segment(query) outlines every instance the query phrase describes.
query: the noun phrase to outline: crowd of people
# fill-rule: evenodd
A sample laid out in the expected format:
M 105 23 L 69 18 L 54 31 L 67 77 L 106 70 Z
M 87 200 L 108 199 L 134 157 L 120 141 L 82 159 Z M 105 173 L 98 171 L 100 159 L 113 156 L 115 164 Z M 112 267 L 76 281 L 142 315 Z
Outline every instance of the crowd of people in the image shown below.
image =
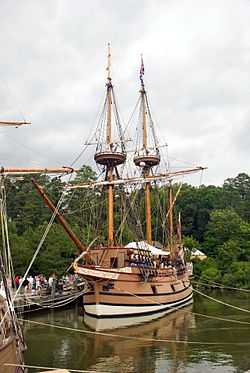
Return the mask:
M 47 278 L 42 274 L 37 275 L 33 276 L 28 276 L 25 280 L 20 276 L 16 274 L 15 281 L 15 287 L 18 288 L 22 284 L 21 288 L 24 293 L 28 293 L 32 295 L 40 295 L 44 294 L 46 295 L 58 293 L 62 293 L 65 291 L 77 289 L 78 284 L 80 283 L 80 279 L 78 275 L 74 274 L 70 274 L 59 278 L 54 272 Z
M 183 250 L 179 248 L 179 252 L 177 252 L 175 258 L 173 259 L 168 255 L 153 255 L 141 252 L 134 252 L 132 251 L 128 253 L 128 265 L 132 267 L 139 267 L 144 269 L 155 270 L 167 269 L 169 274 L 177 274 L 175 273 L 181 274 L 185 272 L 186 268 L 186 264 L 184 260 Z

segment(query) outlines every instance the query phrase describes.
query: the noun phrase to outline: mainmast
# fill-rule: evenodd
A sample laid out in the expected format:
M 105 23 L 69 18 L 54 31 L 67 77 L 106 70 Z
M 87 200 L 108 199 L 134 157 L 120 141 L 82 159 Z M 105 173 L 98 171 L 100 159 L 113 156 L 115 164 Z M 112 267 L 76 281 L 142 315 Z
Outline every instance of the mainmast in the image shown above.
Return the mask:
M 142 130 L 142 144 L 139 142 L 135 157 L 134 158 L 134 162 L 136 166 L 140 167 L 142 171 L 142 175 L 146 178 L 152 173 L 152 168 L 160 163 L 160 158 L 157 140 L 155 134 L 154 130 L 154 126 L 149 107 L 148 101 L 143 79 L 144 73 L 144 64 L 142 56 L 141 57 L 140 80 L 141 84 L 140 95 L 140 113 L 139 126 L 141 122 Z M 146 221 L 146 239 L 149 244 L 153 243 L 152 242 L 152 234 L 151 211 L 151 202 L 150 195 L 151 183 L 146 181 L 145 188 L 145 199 Z M 149 130 L 151 130 L 152 140 L 152 144 L 149 144 Z
M 108 58 L 107 71 L 106 96 L 103 113 L 104 113 L 104 128 L 106 125 L 106 136 L 103 140 L 103 143 L 99 143 L 94 158 L 97 164 L 103 165 L 105 168 L 105 180 L 109 181 L 108 188 L 108 246 L 114 246 L 114 218 L 113 214 L 114 206 L 114 202 L 113 191 L 114 187 L 113 183 L 114 177 L 114 170 L 116 171 L 116 175 L 118 175 L 117 166 L 124 163 L 126 159 L 126 156 L 124 147 L 123 136 L 119 119 L 118 111 L 116 105 L 111 75 L 111 51 L 110 44 L 108 44 Z M 114 114 L 118 135 L 118 142 L 113 137 L 112 118 L 112 114 Z
M 170 253 L 174 252 L 173 251 L 173 235 L 174 231 L 173 222 L 173 204 L 174 206 L 173 197 L 173 193 L 171 181 L 168 190 L 168 213 L 167 211 L 168 216 L 168 220 L 167 224 L 168 230 L 168 242 Z

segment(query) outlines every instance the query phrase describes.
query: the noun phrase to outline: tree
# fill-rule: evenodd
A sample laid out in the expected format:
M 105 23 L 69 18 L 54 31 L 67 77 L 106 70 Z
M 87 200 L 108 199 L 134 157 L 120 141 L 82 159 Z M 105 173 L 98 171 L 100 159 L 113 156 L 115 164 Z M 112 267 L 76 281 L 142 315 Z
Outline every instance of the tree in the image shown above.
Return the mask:
M 232 209 L 226 209 L 222 210 L 216 210 L 212 211 L 205 236 L 205 240 L 204 245 L 207 254 L 212 256 L 216 256 L 216 248 L 221 245 L 222 245 L 227 241 L 231 239 L 238 239 L 240 236 L 240 228 L 243 221 L 236 212 Z
M 226 193 L 229 200 L 230 198 L 232 207 L 237 211 L 240 216 L 250 222 L 250 176 L 245 173 L 239 173 L 236 178 L 230 178 L 226 179 L 223 185 L 223 189 L 225 190 L 225 195 Z

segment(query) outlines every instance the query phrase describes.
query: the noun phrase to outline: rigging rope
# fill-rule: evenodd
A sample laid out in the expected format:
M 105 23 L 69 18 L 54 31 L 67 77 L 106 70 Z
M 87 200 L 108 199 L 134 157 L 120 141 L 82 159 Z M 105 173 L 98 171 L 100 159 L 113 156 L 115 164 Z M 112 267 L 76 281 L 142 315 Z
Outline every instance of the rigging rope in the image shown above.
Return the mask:
M 60 199 L 59 199 L 55 210 L 52 215 L 48 224 L 40 241 L 34 254 L 26 271 L 20 283 L 12 300 L 13 304 L 23 285 L 24 281 L 25 281 L 30 270 L 42 246 L 49 232 L 52 225 L 63 202 L 66 193 L 64 190 L 61 194 Z M 8 312 L 6 311 L 0 323 L 0 328 L 4 321 L 6 316 Z M 72 173 L 69 178 L 68 183 L 69 184 L 72 177 Z

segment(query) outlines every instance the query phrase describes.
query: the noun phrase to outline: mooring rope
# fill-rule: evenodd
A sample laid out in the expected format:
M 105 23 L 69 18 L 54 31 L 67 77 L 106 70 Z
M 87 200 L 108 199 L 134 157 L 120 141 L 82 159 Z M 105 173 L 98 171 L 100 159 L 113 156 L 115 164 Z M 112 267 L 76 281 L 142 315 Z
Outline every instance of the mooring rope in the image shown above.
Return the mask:
M 217 316 L 213 316 L 199 313 L 193 312 L 191 313 L 193 314 L 200 317 L 208 318 L 216 320 L 229 322 L 241 324 L 248 325 L 250 325 L 250 322 L 237 320 L 232 319 L 224 318 Z
M 192 310 L 192 314 L 202 317 L 209 318 L 217 320 L 229 322 L 241 324 L 250 325 L 250 322 L 245 321 L 241 321 L 232 319 L 223 318 L 215 316 L 212 316 L 194 312 Z M 153 301 L 145 297 L 139 296 L 131 292 L 123 290 L 124 289 L 117 288 L 118 290 L 128 294 L 132 295 L 137 298 L 144 300 L 145 300 L 154 304 L 162 305 L 162 303 L 155 301 Z M 170 308 L 174 311 L 176 310 L 176 311 L 180 309 L 180 307 L 174 307 Z
M 106 372 L 104 371 L 82 370 L 67 368 L 46 367 L 42 366 L 32 365 L 20 364 L 4 363 L 3 366 L 16 367 L 38 369 L 55 371 L 56 370 L 73 372 L 84 373 L 108 373 L 106 370 Z
M 94 335 L 98 335 L 106 337 L 111 337 L 130 340 L 135 340 L 145 342 L 168 343 L 188 344 L 197 345 L 236 345 L 241 346 L 250 345 L 250 342 L 221 342 L 193 341 L 181 340 L 165 339 L 161 339 L 142 337 L 128 336 L 110 333 L 99 332 L 67 327 L 64 326 L 41 322 L 25 319 L 19 319 L 17 320 L 24 322 L 30 323 L 36 325 L 56 328 L 57 329 L 66 330 L 72 332 L 77 332 L 85 334 Z
M 239 307 L 233 305 L 222 301 L 207 295 L 200 291 L 194 288 L 193 289 L 194 291 L 203 296 L 213 301 L 224 305 L 232 308 L 235 309 L 239 310 L 243 312 L 250 313 L 250 310 L 249 310 Z
M 210 280 L 207 280 L 210 282 L 206 283 L 200 281 L 196 281 L 192 280 L 192 283 L 198 284 L 208 287 L 215 287 L 223 289 L 233 290 L 238 291 L 249 293 L 250 293 L 250 290 L 248 289 L 232 287 L 226 286 L 222 284 L 217 283 Z

